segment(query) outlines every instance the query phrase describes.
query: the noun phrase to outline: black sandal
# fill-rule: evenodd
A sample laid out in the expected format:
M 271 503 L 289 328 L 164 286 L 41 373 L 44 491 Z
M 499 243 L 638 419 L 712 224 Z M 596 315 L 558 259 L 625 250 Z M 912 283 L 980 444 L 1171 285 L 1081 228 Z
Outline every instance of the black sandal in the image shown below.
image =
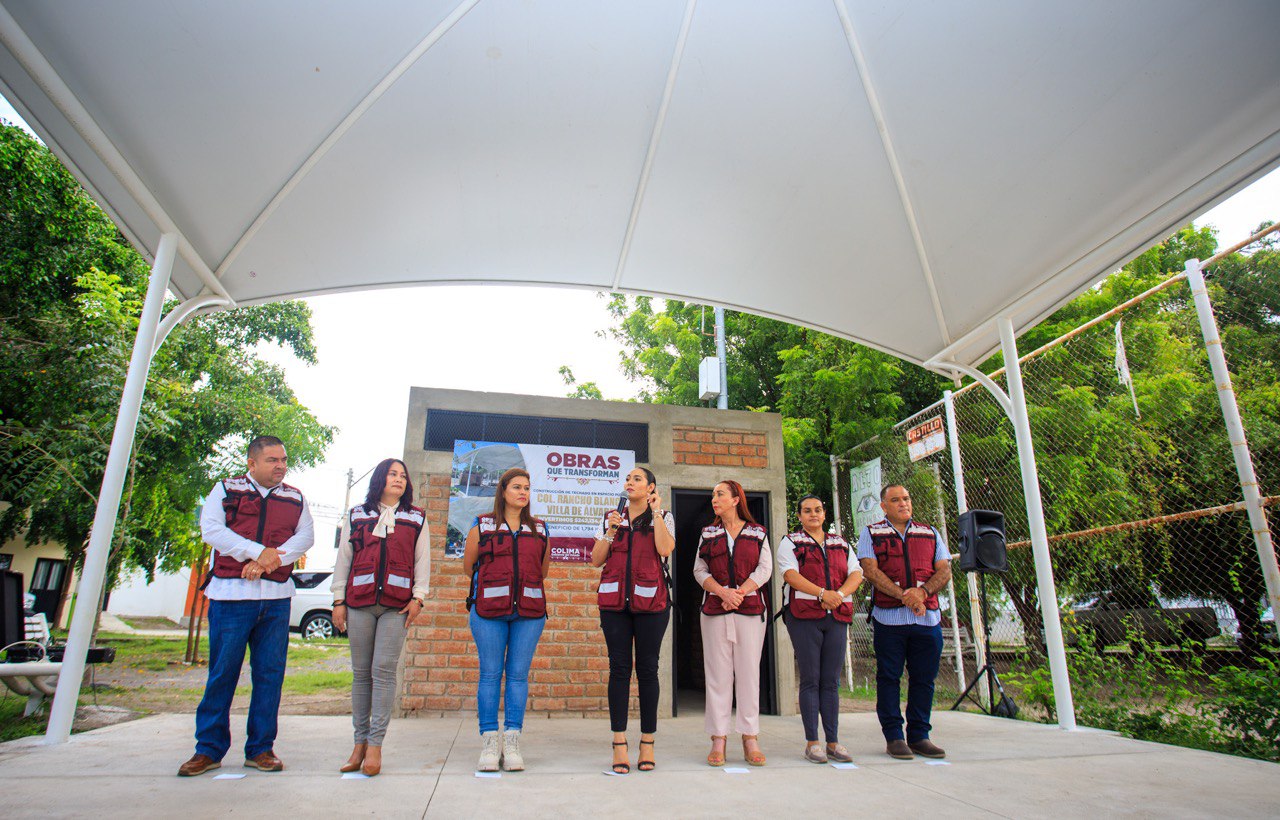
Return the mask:
M 640 761 L 636 764 L 639 771 L 652 771 L 656 766 L 656 761 L 649 760 L 651 761 Z M 639 740 L 640 745 L 646 745 L 654 746 L 654 740 Z
M 613 763 L 611 767 L 614 773 L 620 775 L 628 774 L 631 768 L 629 763 Z M 621 746 L 628 747 L 628 742 L 625 741 L 621 742 L 613 742 L 613 747 Z

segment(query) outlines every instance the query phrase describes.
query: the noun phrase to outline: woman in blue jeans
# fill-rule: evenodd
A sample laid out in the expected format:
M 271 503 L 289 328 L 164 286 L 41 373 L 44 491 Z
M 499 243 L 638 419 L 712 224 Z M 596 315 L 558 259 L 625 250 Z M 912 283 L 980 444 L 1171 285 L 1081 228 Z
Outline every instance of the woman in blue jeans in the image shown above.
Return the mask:
M 464 572 L 472 577 L 472 592 L 468 599 L 471 631 L 477 647 L 480 665 L 477 701 L 479 728 L 483 742 L 478 771 L 520 771 L 525 767 L 519 746 L 527 698 L 529 669 L 546 620 L 546 606 L 543 583 L 550 561 L 546 524 L 530 514 L 529 505 L 531 486 L 528 472 L 515 467 L 503 473 L 495 494 L 493 513 L 479 516 L 467 536 L 463 561 Z M 497 710 L 504 672 L 506 676 L 503 733 L 499 733 Z

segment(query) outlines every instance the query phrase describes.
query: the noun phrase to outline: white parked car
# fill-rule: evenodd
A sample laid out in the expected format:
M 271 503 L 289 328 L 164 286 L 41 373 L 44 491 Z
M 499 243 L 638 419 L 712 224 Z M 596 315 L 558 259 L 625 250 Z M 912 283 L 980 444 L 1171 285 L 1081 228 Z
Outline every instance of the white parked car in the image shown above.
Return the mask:
M 327 639 L 339 634 L 332 621 L 332 604 L 333 598 L 330 588 L 331 570 L 321 571 L 313 571 L 304 570 L 294 572 L 292 576 L 297 590 L 291 602 L 290 627 L 299 632 L 304 639 Z

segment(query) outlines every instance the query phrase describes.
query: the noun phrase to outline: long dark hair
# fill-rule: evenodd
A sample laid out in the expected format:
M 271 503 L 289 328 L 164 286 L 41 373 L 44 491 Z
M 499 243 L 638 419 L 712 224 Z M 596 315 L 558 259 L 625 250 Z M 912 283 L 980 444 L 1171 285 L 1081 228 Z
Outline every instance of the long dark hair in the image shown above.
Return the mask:
M 631 521 L 632 530 L 636 529 L 651 528 L 653 525 L 653 511 L 651 507 L 646 506 L 645 511 L 638 516 L 635 520 Z M 657 480 L 655 474 L 647 468 L 642 467 L 638 467 L 646 477 L 646 480 L 649 485 L 657 485 Z
M 511 468 L 504 472 L 501 477 L 495 495 L 493 514 L 495 526 L 505 521 L 505 492 L 510 482 L 519 477 L 529 479 L 530 475 L 524 468 Z M 526 526 L 533 532 L 537 532 L 535 525 L 535 520 L 531 513 L 531 502 L 521 509 L 520 518 L 521 525 Z
M 739 517 L 748 524 L 753 525 L 758 525 L 748 509 L 745 496 L 745 492 L 741 484 L 731 479 L 726 479 L 716 483 L 726 485 L 736 500 L 736 510 Z M 714 520 L 713 525 L 724 527 L 723 522 L 717 514 Z
M 405 490 L 400 499 L 397 509 L 401 511 L 407 511 L 411 508 L 413 500 L 413 487 L 407 467 L 402 460 L 394 458 L 388 458 L 379 463 L 374 469 L 370 479 L 368 492 L 363 507 L 367 513 L 378 513 L 380 509 L 381 496 L 385 489 L 389 470 L 393 464 L 399 464 L 405 473 Z

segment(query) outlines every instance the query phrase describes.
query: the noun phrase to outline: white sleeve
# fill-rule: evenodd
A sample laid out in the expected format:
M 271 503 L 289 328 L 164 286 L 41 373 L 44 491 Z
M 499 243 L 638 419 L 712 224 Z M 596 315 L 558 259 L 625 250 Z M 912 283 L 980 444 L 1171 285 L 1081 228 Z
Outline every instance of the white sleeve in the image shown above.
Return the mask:
M 309 505 L 304 497 L 302 510 L 294 534 L 281 545 L 278 550 L 282 564 L 289 564 L 294 562 L 304 555 L 314 544 L 314 522 L 309 509 Z
M 350 512 L 349 511 L 343 517 L 334 571 L 331 577 L 330 589 L 335 601 L 345 599 L 346 586 L 353 557 L 353 551 L 349 541 L 350 533 Z
M 226 515 L 222 505 L 226 495 L 224 484 L 219 480 L 205 500 L 201 514 L 201 529 L 204 542 L 221 554 L 239 561 L 253 560 L 260 556 L 263 546 L 236 533 L 226 526 Z
M 760 552 L 757 567 L 750 575 L 749 578 L 756 583 L 758 587 L 763 588 L 768 581 L 772 573 L 773 564 L 767 536 L 762 541 L 760 547 Z
M 794 545 L 789 537 L 784 536 L 778 546 L 776 561 L 779 576 L 785 578 L 786 571 L 793 570 L 799 571 L 798 561 L 795 556 Z
M 702 587 L 706 581 L 711 575 L 709 568 L 701 553 L 702 541 L 700 537 L 693 567 L 693 574 L 696 582 Z
M 429 526 L 424 516 L 424 521 L 415 545 L 414 583 L 413 596 L 424 598 L 429 594 L 431 565 Z

